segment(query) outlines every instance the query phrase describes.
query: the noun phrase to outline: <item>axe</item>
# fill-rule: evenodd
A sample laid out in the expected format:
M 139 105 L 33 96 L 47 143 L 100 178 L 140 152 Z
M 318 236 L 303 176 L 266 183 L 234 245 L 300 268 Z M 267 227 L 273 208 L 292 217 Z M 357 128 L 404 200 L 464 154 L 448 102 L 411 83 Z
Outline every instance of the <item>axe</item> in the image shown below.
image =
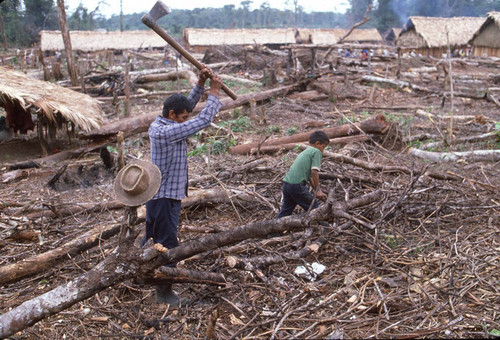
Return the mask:
M 170 13 L 170 9 L 160 0 L 158 0 L 149 12 L 149 13 L 144 15 L 141 19 L 144 24 L 153 30 L 169 44 L 196 67 L 200 70 L 203 68 L 203 65 L 197 60 L 175 40 L 162 28 L 157 24 L 157 20 L 166 15 Z M 230 97 L 234 100 L 237 100 L 237 95 L 223 83 L 221 89 Z

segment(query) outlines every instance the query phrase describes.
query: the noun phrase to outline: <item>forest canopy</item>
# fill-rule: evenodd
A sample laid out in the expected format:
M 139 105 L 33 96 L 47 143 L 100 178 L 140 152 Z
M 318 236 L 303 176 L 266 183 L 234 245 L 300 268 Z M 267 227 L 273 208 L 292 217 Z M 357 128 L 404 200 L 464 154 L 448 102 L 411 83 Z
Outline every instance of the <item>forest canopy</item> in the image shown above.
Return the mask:
M 372 4 L 371 19 L 362 28 L 376 28 L 383 34 L 392 27 L 401 27 L 409 16 L 429 16 L 442 17 L 465 16 L 485 16 L 487 12 L 500 9 L 500 0 L 443 0 L 429 1 L 407 0 L 348 0 L 349 6 L 345 13 L 329 12 L 305 12 L 300 0 L 294 0 L 291 5 L 291 9 L 282 10 L 271 8 L 268 2 L 264 2 L 259 8 L 251 10 L 252 1 L 246 0 L 240 2 L 239 6 L 227 5 L 221 8 L 196 8 L 192 10 L 173 10 L 172 14 L 161 19 L 159 24 L 169 28 L 169 32 L 174 36 L 180 37 L 184 28 L 275 28 L 292 27 L 315 28 L 347 28 L 362 19 L 369 4 Z M 26 47 L 39 42 L 39 31 L 44 30 L 59 30 L 57 3 L 55 0 L 0 0 L 0 28 L 4 46 L 17 47 Z M 119 30 L 139 30 L 146 29 L 140 19 L 144 13 L 138 13 L 123 15 L 113 15 L 108 18 L 103 15 L 100 8 L 87 8 L 83 2 L 71 13 L 67 12 L 70 30 L 89 30 L 102 29 L 110 31 Z

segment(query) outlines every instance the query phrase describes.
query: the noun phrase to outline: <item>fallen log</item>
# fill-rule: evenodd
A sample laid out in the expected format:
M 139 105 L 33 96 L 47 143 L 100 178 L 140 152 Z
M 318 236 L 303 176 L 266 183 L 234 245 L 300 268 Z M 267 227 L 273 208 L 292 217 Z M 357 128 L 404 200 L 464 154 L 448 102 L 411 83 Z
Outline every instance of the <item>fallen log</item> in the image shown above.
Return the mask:
M 237 204 L 243 206 L 250 204 L 259 204 L 263 202 L 247 192 L 248 191 L 232 188 L 223 189 L 221 188 L 217 188 L 215 189 L 211 189 L 197 190 L 193 192 L 190 192 L 190 196 L 183 199 L 181 205 L 183 208 L 191 206 L 212 204 L 214 203 L 219 204 L 232 202 Z
M 298 146 L 306 147 L 305 145 L 300 143 L 289 143 L 285 144 L 271 145 L 266 145 L 259 147 L 254 148 L 249 151 L 250 155 L 251 154 L 267 153 L 266 154 L 279 152 L 282 151 L 291 150 Z M 330 145 L 339 144 L 344 144 L 360 142 L 366 141 L 370 139 L 370 137 L 366 135 L 356 135 L 354 136 L 342 137 L 330 139 Z
M 160 113 L 161 111 L 123 119 L 102 126 L 100 129 L 95 129 L 88 132 L 81 131 L 78 138 L 87 139 L 99 139 L 104 137 L 116 135 L 120 131 L 124 131 L 125 137 L 138 133 L 147 131 L 150 125 Z M 221 111 L 241 106 L 248 103 L 253 100 L 257 102 L 261 102 L 273 97 L 280 96 L 285 96 L 290 93 L 306 86 L 308 82 L 313 80 L 313 79 L 292 85 L 255 93 L 244 95 L 239 95 L 236 101 L 229 98 L 223 98 Z M 206 103 L 200 103 L 193 110 L 194 114 L 199 113 Z
M 426 151 L 414 148 L 409 148 L 408 153 L 417 157 L 435 162 L 454 162 L 464 160 L 471 162 L 476 162 L 485 161 L 496 162 L 500 161 L 500 150 L 477 150 L 461 152 L 434 152 Z
M 174 71 L 165 73 L 155 74 L 143 75 L 135 78 L 134 83 L 141 84 L 150 82 L 171 81 L 175 81 L 178 79 L 184 79 L 188 82 L 191 87 L 197 83 L 198 79 L 195 73 L 189 70 L 185 70 L 183 71 L 177 71 L 179 72 Z
M 47 270 L 66 258 L 70 258 L 97 245 L 102 241 L 110 238 L 118 233 L 120 229 L 120 224 L 112 224 L 110 225 L 101 225 L 93 228 L 85 233 L 57 248 L 41 254 L 27 258 L 17 262 L 0 267 L 0 285 L 17 281 L 24 278 Z
M 313 221 L 323 220 L 335 211 L 344 211 L 367 205 L 379 201 L 382 197 L 382 191 L 376 191 L 346 202 L 339 202 L 332 206 L 330 203 L 323 205 L 306 215 L 292 216 L 266 221 L 260 221 L 238 227 L 228 231 L 210 235 L 183 243 L 177 247 L 162 253 L 154 247 L 142 248 L 136 248 L 133 243 L 139 232 L 132 232 L 130 236 L 124 239 L 117 249 L 89 271 L 66 283 L 52 290 L 25 302 L 0 316 L 0 338 L 5 338 L 29 327 L 48 316 L 56 314 L 79 302 L 84 300 L 107 288 L 134 277 L 146 277 L 155 269 L 170 263 L 178 262 L 189 257 L 251 238 L 262 238 L 272 233 L 282 232 L 286 230 L 293 231 L 305 228 Z
M 499 138 L 500 134 L 496 131 L 492 131 L 484 134 L 471 136 L 466 136 L 452 139 L 447 141 L 431 142 L 423 144 L 419 149 L 426 149 L 435 148 L 447 145 L 453 145 L 467 143 L 481 142 L 489 140 L 494 140 Z
M 385 119 L 385 115 L 379 114 L 364 121 L 353 124 L 347 124 L 340 126 L 322 129 L 328 136 L 329 138 L 333 138 L 346 136 L 357 135 L 362 131 L 365 133 L 384 134 L 389 129 L 390 125 Z M 242 144 L 234 146 L 229 149 L 229 153 L 234 154 L 247 154 L 259 147 L 261 148 L 265 146 L 305 142 L 309 140 L 310 132 L 306 132 L 298 134 L 269 140 L 262 143 L 256 142 L 246 144 Z
M 187 283 L 206 284 L 222 286 L 226 285 L 226 281 L 223 275 L 218 273 L 213 273 L 187 269 L 183 268 L 175 268 L 163 266 L 155 270 L 154 276 L 151 278 L 146 278 L 145 283 L 153 285 L 161 284 L 166 282 Z

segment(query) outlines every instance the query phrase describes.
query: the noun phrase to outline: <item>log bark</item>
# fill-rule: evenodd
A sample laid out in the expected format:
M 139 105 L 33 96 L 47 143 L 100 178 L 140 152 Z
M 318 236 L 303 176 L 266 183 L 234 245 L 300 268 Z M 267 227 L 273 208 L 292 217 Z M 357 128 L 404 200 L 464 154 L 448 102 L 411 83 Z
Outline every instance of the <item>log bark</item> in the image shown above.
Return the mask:
M 305 145 L 300 143 L 286 143 L 288 144 L 270 145 L 266 145 L 259 147 L 254 148 L 249 151 L 250 154 L 256 154 L 261 153 L 270 154 L 278 152 L 287 150 L 291 150 L 298 146 L 306 147 Z M 337 144 L 345 144 L 350 143 L 361 142 L 371 139 L 366 135 L 354 135 L 356 136 L 342 137 L 330 139 L 330 145 Z
M 187 283 L 206 284 L 222 286 L 226 285 L 226 280 L 222 274 L 216 273 L 205 272 L 193 270 L 182 268 L 173 268 L 164 266 L 157 269 L 153 277 L 145 280 L 145 282 L 152 285 L 156 285 L 160 284 L 165 283 L 165 281 L 171 282 L 182 283 Z
M 288 216 L 277 220 L 261 221 L 241 226 L 228 231 L 207 236 L 184 243 L 175 248 L 162 253 L 152 246 L 144 249 L 134 247 L 134 241 L 139 232 L 133 232 L 131 236 L 125 238 L 118 248 L 105 259 L 88 272 L 42 295 L 27 301 L 0 316 L 0 338 L 4 338 L 12 335 L 33 325 L 44 318 L 58 313 L 81 301 L 86 299 L 107 288 L 134 277 L 146 277 L 155 269 L 166 264 L 178 262 L 189 257 L 251 238 L 262 238 L 272 233 L 282 232 L 286 230 L 293 231 L 305 228 L 313 221 L 323 220 L 337 210 L 345 211 L 376 202 L 382 198 L 382 191 L 376 191 L 352 200 L 333 205 L 325 204 L 314 210 L 305 216 Z
M 461 160 L 465 160 L 471 162 L 476 162 L 485 161 L 496 162 L 500 161 L 500 150 L 478 150 L 462 152 L 433 152 L 421 150 L 420 149 L 410 148 L 408 151 L 410 154 L 420 158 L 429 160 L 435 162 L 455 162 Z
M 179 78 L 185 79 L 192 88 L 197 82 L 197 77 L 194 72 L 187 70 L 182 71 L 177 71 L 179 72 L 174 71 L 165 73 L 155 74 L 143 75 L 136 78 L 133 82 L 140 84 L 151 82 L 170 81 L 175 81 Z
M 365 133 L 372 133 L 379 134 L 384 133 L 389 129 L 390 125 L 385 119 L 384 115 L 380 114 L 361 122 L 323 129 L 322 130 L 331 138 L 355 135 L 359 134 L 362 130 Z M 233 154 L 248 154 L 254 149 L 266 146 L 305 142 L 309 140 L 310 132 L 307 132 L 294 135 L 268 140 L 261 144 L 257 142 L 239 145 L 230 148 L 229 152 Z
M 147 131 L 147 130 L 156 117 L 162 113 L 156 112 L 154 113 L 122 119 L 104 126 L 97 130 L 93 130 L 87 133 L 82 131 L 79 136 L 80 138 L 87 139 L 97 139 L 109 136 L 114 136 L 120 131 L 124 131 L 126 137 L 138 133 Z M 252 100 L 259 102 L 266 100 L 272 97 L 281 96 L 285 96 L 289 93 L 305 87 L 313 78 L 310 80 L 292 85 L 255 93 L 244 95 L 239 95 L 236 101 L 229 98 L 223 98 L 221 111 L 241 106 L 248 103 Z M 194 108 L 193 113 L 199 113 L 206 103 L 200 103 Z
M 30 257 L 14 263 L 0 267 L 0 284 L 4 284 L 14 282 L 26 277 L 37 274 L 49 269 L 61 261 L 65 258 L 74 256 L 97 245 L 101 240 L 105 240 L 110 238 L 118 233 L 120 229 L 120 224 L 114 224 L 110 225 L 103 225 L 95 227 L 87 232 L 68 242 L 60 247 L 38 255 Z

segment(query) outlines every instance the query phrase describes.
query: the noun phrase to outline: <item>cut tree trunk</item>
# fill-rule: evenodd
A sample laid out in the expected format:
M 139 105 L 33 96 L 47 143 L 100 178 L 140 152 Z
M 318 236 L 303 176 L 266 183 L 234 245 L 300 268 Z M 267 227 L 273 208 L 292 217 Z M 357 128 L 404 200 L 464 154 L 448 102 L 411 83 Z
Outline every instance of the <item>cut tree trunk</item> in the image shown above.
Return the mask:
M 455 162 L 461 160 L 465 160 L 471 162 L 478 162 L 483 161 L 496 162 L 500 161 L 500 150 L 478 150 L 462 152 L 434 152 L 419 150 L 421 149 L 410 148 L 408 151 L 410 154 L 420 158 L 429 160 L 435 162 Z
M 286 143 L 288 144 L 270 145 L 266 145 L 259 147 L 254 148 L 249 151 L 250 154 L 254 154 L 263 153 L 270 154 L 282 151 L 291 150 L 298 146 L 306 147 L 306 145 L 299 143 Z M 366 135 L 355 135 L 357 136 L 342 137 L 330 139 L 330 145 L 337 144 L 343 144 L 361 142 L 365 141 L 370 139 L 370 137 Z
M 93 130 L 87 133 L 85 132 L 81 132 L 80 138 L 87 139 L 99 139 L 108 136 L 116 135 L 120 131 L 124 131 L 126 137 L 138 133 L 147 131 L 150 125 L 157 116 L 161 114 L 159 111 L 154 113 L 122 119 L 104 126 L 97 130 Z M 260 102 L 276 96 L 285 96 L 289 93 L 305 87 L 309 81 L 313 81 L 313 78 L 310 80 L 292 85 L 255 93 L 244 95 L 239 95 L 236 101 L 229 98 L 223 98 L 221 111 L 244 105 L 253 100 Z M 205 104 L 206 103 L 200 103 L 194 108 L 193 113 L 197 113 L 201 111 Z
M 57 0 L 59 19 L 60 28 L 65 48 L 67 65 L 68 67 L 68 71 L 70 78 L 72 86 L 78 86 L 78 76 L 76 67 L 73 55 L 70 33 L 68 27 L 67 18 L 64 4 L 64 0 Z
M 166 73 L 154 74 L 145 75 L 137 77 L 134 82 L 139 84 L 151 82 L 170 81 L 176 81 L 180 78 L 184 79 L 188 82 L 190 86 L 194 86 L 197 82 L 197 77 L 195 73 L 186 69 L 185 71 L 177 71 L 179 72 L 174 71 Z
M 34 256 L 25 259 L 11 264 L 0 267 L 0 285 L 17 281 L 23 278 L 40 273 L 54 266 L 65 258 L 69 258 L 93 247 L 103 240 L 108 239 L 118 233 L 120 229 L 120 224 L 104 225 L 95 227 L 84 234 L 68 242 L 62 246 L 44 253 Z
M 385 119 L 384 115 L 380 114 L 361 122 L 323 129 L 322 131 L 326 133 L 329 138 L 333 138 L 360 134 L 361 131 L 365 133 L 383 134 L 389 129 L 390 125 Z M 305 142 L 309 140 L 310 132 L 307 132 L 294 135 L 268 140 L 262 143 L 256 142 L 234 146 L 229 149 L 230 154 L 247 154 L 260 147 L 293 143 Z
M 52 290 L 25 302 L 0 316 L 0 338 L 6 338 L 33 325 L 44 318 L 59 313 L 75 304 L 88 298 L 105 289 L 121 282 L 138 276 L 143 278 L 148 276 L 155 269 L 170 263 L 175 263 L 195 255 L 252 238 L 262 238 L 273 233 L 298 230 L 308 227 L 312 221 L 325 220 L 337 211 L 346 211 L 378 201 L 382 198 L 382 191 L 376 191 L 346 202 L 339 202 L 334 205 L 325 204 L 312 211 L 308 215 L 291 216 L 265 221 L 260 221 L 238 227 L 225 232 L 210 235 L 183 243 L 177 247 L 161 253 L 156 247 L 140 248 L 134 247 L 134 242 L 139 232 L 134 232 L 122 242 L 116 250 L 88 272 Z
M 145 282 L 152 285 L 158 285 L 166 282 L 187 283 L 206 284 L 222 286 L 226 285 L 226 280 L 222 274 L 198 271 L 182 268 L 175 268 L 163 266 L 157 269 L 153 277 L 151 278 L 147 278 Z

